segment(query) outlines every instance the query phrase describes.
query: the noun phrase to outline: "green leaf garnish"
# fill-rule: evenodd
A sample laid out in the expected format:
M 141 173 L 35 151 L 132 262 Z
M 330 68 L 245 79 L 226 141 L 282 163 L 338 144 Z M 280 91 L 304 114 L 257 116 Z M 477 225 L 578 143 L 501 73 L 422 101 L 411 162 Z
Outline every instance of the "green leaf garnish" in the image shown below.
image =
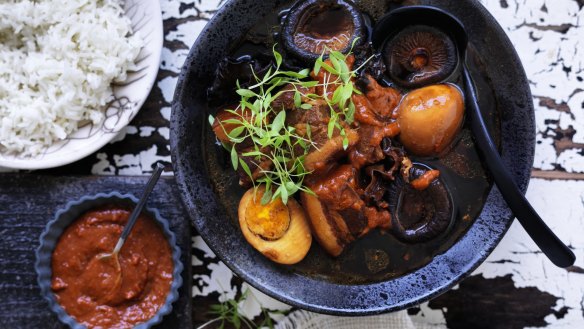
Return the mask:
M 280 67 L 282 62 L 282 57 L 280 53 L 275 49 L 276 45 L 274 45 L 273 49 L 273 53 L 276 63 L 277 67 Z
M 300 107 L 302 103 L 301 102 L 301 96 L 300 92 L 296 91 L 295 90 L 294 97 L 294 106 L 296 107 Z
M 243 159 L 239 158 L 239 164 L 240 164 L 242 168 L 249 177 L 252 177 L 252 174 L 249 167 L 245 161 Z
M 354 121 L 355 107 L 351 96 L 360 92 L 354 86 L 352 80 L 356 75 L 356 70 L 350 70 L 347 64 L 347 59 L 350 53 L 346 55 L 336 51 L 329 51 L 330 64 L 324 60 L 324 53 L 316 60 L 312 70 L 306 68 L 297 72 L 280 69 L 282 62 L 282 55 L 273 47 L 275 66 L 268 69 L 262 77 L 258 77 L 252 67 L 252 72 L 255 79 L 250 86 L 242 88 L 238 80 L 236 93 L 240 96 L 238 109 L 226 110 L 234 116 L 219 123 L 236 126 L 226 133 L 232 146 L 223 145 L 230 151 L 232 166 L 236 170 L 240 167 L 249 176 L 256 187 L 260 184 L 265 184 L 266 190 L 260 202 L 265 204 L 280 197 L 285 205 L 289 198 L 299 191 L 314 194 L 303 183 L 305 177 L 311 173 L 304 167 L 304 158 L 316 146 L 311 139 L 311 126 L 306 124 L 304 129 L 286 126 L 286 111 L 281 108 L 275 108 L 274 101 L 285 92 L 293 92 L 294 106 L 298 109 L 311 110 L 315 101 L 322 100 L 330 109 L 330 117 L 327 127 L 327 136 L 332 139 L 337 133 L 343 137 L 343 148 L 347 150 L 349 143 L 343 122 L 350 124 Z M 239 155 L 234 146 L 245 141 L 252 142 L 251 149 L 246 146 L 247 150 Z M 270 161 L 272 165 L 268 169 L 250 168 L 250 163 L 258 164 L 265 161 Z M 311 72 L 315 75 L 323 74 L 324 81 L 306 80 Z M 306 90 L 317 86 L 324 91 L 323 96 Z M 263 175 L 254 181 L 252 175 L 255 170 L 261 170 Z M 292 85 L 294 89 L 279 90 L 285 85 Z M 209 116 L 209 124 L 213 124 L 217 118 Z M 241 157 L 251 157 L 254 161 L 244 161 Z
M 285 122 L 286 115 L 286 111 L 280 111 L 276 116 L 272 122 L 271 125 L 271 132 L 277 137 L 275 138 L 282 137 L 277 135 L 284 126 Z
M 256 96 L 256 94 L 250 90 L 246 89 L 237 89 L 236 92 L 239 95 L 245 97 L 252 97 Z
M 232 146 L 231 151 L 231 157 L 232 165 L 235 171 L 238 167 L 238 156 L 236 151 L 235 146 Z

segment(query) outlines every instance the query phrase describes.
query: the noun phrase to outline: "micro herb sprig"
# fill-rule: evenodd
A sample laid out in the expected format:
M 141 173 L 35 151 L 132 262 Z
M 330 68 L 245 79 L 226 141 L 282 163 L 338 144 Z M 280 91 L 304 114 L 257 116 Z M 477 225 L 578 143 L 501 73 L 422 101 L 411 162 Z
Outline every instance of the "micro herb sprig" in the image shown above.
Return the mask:
M 310 69 L 305 69 L 298 72 L 281 70 L 282 56 L 274 49 L 275 69 L 270 68 L 263 77 L 259 77 L 254 73 L 255 84 L 243 89 L 238 82 L 236 92 L 241 98 L 237 108 L 227 110 L 233 117 L 220 122 L 232 145 L 225 145 L 230 152 L 232 165 L 236 171 L 240 165 L 245 173 L 252 179 L 253 184 L 265 184 L 266 190 L 261 201 L 263 205 L 279 197 L 286 204 L 289 197 L 300 190 L 312 193 L 303 184 L 304 177 L 310 173 L 304 166 L 304 158 L 314 144 L 310 138 L 310 133 L 300 135 L 294 127 L 286 125 L 286 111 L 281 108 L 274 108 L 273 101 L 284 93 L 293 91 L 276 91 L 277 88 L 287 85 L 294 86 L 294 103 L 301 109 L 308 110 L 312 108 L 311 104 L 302 102 L 303 97 L 306 101 L 318 96 L 300 92 L 315 85 L 319 82 L 313 81 L 302 81 L 309 77 Z M 254 181 L 252 171 L 244 158 L 251 158 L 256 165 L 263 161 L 271 161 L 271 166 L 267 169 L 260 169 L 263 175 Z M 253 141 L 253 146 L 239 155 L 235 146 L 245 140 Z M 225 131 L 224 124 L 232 124 L 235 128 L 230 131 Z M 209 120 L 212 125 L 216 118 L 210 116 Z
M 285 204 L 292 195 L 299 191 L 314 193 L 303 184 L 304 178 L 311 173 L 304 167 L 304 161 L 311 148 L 318 148 L 311 140 L 311 125 L 306 125 L 305 132 L 301 133 L 294 127 L 286 125 L 286 110 L 275 107 L 274 101 L 285 92 L 293 92 L 294 106 L 299 109 L 310 110 L 315 102 L 323 101 L 329 106 L 331 115 L 327 129 L 328 137 L 332 138 L 336 128 L 343 137 L 343 148 L 347 148 L 349 142 L 341 119 L 349 124 L 353 122 L 355 107 L 351 99 L 352 93 L 360 93 L 354 86 L 352 80 L 356 75 L 356 70 L 350 70 L 346 62 L 350 52 L 346 56 L 337 51 L 331 51 L 329 56 L 331 65 L 324 61 L 322 55 L 317 59 L 312 72 L 317 75 L 321 69 L 326 71 L 324 83 L 307 79 L 312 71 L 304 69 L 298 72 L 281 70 L 282 55 L 273 48 L 275 68 L 269 68 L 263 77 L 258 77 L 251 67 L 256 84 L 243 89 L 238 82 L 236 92 L 240 97 L 239 105 L 234 109 L 226 109 L 232 117 L 219 122 L 230 142 L 222 144 L 230 153 L 232 165 L 236 171 L 240 166 L 250 178 L 255 188 L 259 184 L 265 184 L 265 192 L 261 200 L 264 205 L 278 198 Z M 268 160 L 271 164 L 268 169 L 259 168 L 262 174 L 255 180 L 251 169 L 244 158 L 250 159 L 256 165 Z M 237 144 L 252 140 L 253 146 L 238 155 Z M 322 96 L 305 91 L 313 87 L 321 87 L 325 91 Z M 209 115 L 209 121 L 212 126 L 217 119 Z M 224 127 L 228 124 L 235 128 L 228 131 Z M 292 86 L 293 89 L 281 90 L 283 86 Z M 326 91 L 335 89 L 330 98 Z
M 345 55 L 338 51 L 334 50 L 329 50 L 329 60 L 332 65 L 329 65 L 324 59 L 324 52 L 316 60 L 313 71 L 314 76 L 318 75 L 322 70 L 327 71 L 323 75 L 323 83 L 320 85 L 323 89 L 323 97 L 330 109 L 330 118 L 327 129 L 327 134 L 329 139 L 333 137 L 335 129 L 339 130 L 339 134 L 343 137 L 343 148 L 347 149 L 349 142 L 344 127 L 341 123 L 341 119 L 348 124 L 354 123 L 354 116 L 356 108 L 352 98 L 352 94 L 363 94 L 355 87 L 352 79 L 356 77 L 358 71 L 362 69 L 373 56 L 369 58 L 357 68 L 352 70 L 348 66 L 347 61 L 358 39 L 357 37 L 353 42 L 349 52 Z M 332 90 L 332 97 L 329 97 Z
M 209 313 L 216 316 L 216 318 L 202 325 L 196 329 L 201 329 L 214 322 L 221 321 L 219 328 L 224 329 L 227 322 L 237 329 L 241 329 L 243 323 L 247 328 L 252 329 L 256 327 L 253 322 L 243 315 L 241 314 L 240 307 L 241 303 L 248 298 L 249 290 L 247 290 L 237 299 L 231 299 L 219 304 L 211 305 Z
M 258 304 L 259 302 L 257 299 L 247 288 L 238 298 L 228 300 L 219 304 L 214 304 L 210 306 L 209 314 L 213 315 L 216 317 L 196 328 L 201 329 L 208 327 L 211 323 L 220 322 L 218 328 L 223 329 L 228 324 L 237 329 L 245 328 L 249 329 L 260 328 L 274 328 L 274 322 L 272 319 L 272 315 L 285 315 L 289 312 L 280 310 L 271 310 L 260 306 L 261 318 L 257 322 L 251 321 L 254 319 L 250 319 L 241 311 L 241 305 L 252 296 Z

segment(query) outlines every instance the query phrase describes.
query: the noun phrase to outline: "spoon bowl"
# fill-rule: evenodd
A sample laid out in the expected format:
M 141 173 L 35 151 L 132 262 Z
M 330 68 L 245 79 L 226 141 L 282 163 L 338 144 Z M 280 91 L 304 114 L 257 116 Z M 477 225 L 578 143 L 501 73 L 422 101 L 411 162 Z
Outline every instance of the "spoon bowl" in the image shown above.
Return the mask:
M 372 39 L 373 46 L 377 49 L 380 49 L 385 41 L 391 38 L 400 31 L 411 25 L 425 25 L 438 28 L 451 37 L 456 44 L 459 55 L 464 58 L 468 41 L 468 37 L 463 24 L 455 17 L 443 10 L 435 7 L 419 5 L 420 6 L 408 6 L 395 9 L 384 16 L 376 25 L 373 32 Z
M 107 303 L 111 301 L 116 292 L 120 290 L 122 281 L 122 272 L 118 257 L 118 253 L 101 253 L 92 258 L 88 264 L 83 274 L 88 282 L 90 281 L 96 283 L 93 285 L 89 285 L 84 288 L 84 292 L 89 296 L 102 303 Z

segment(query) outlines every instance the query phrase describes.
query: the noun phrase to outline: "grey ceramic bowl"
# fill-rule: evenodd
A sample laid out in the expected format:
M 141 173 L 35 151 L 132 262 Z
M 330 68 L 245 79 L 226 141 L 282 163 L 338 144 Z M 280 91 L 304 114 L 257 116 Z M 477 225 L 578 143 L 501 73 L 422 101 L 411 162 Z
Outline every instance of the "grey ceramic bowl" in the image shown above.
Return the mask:
M 57 301 L 51 289 L 51 279 L 52 275 L 51 262 L 52 255 L 59 238 L 65 229 L 85 212 L 97 207 L 112 204 L 135 206 L 138 200 L 134 195 L 112 192 L 107 194 L 102 193 L 91 196 L 85 196 L 77 200 L 69 202 L 65 207 L 57 212 L 54 218 L 47 225 L 40 237 L 40 245 L 36 252 L 36 260 L 35 267 L 42 296 L 47 300 L 52 311 L 56 313 L 60 321 L 75 329 L 86 328 L 69 315 Z M 183 284 L 181 273 L 184 267 L 180 259 L 181 251 L 177 245 L 174 233 L 170 230 L 168 221 L 160 216 L 159 212 L 155 209 L 147 208 L 143 211 L 159 224 L 171 248 L 174 267 L 173 272 L 173 279 L 167 299 L 156 315 L 149 320 L 136 326 L 135 329 L 146 329 L 161 322 L 162 318 L 171 312 L 173 303 L 179 298 L 178 288 Z
M 423 267 L 392 279 L 361 284 L 343 284 L 314 275 L 298 274 L 293 267 L 278 266 L 252 249 L 242 236 L 238 227 L 230 224 L 229 220 L 236 207 L 227 207 L 220 201 L 224 194 L 214 186 L 226 186 L 233 181 L 237 183 L 235 175 L 211 181 L 210 171 L 213 155 L 209 150 L 208 114 L 214 109 L 208 108 L 206 90 L 213 79 L 218 62 L 225 57 L 253 26 L 292 4 L 294 0 L 235 0 L 226 2 L 204 29 L 190 51 L 179 77 L 172 107 L 170 140 L 173 165 L 179 193 L 196 229 L 214 252 L 229 268 L 257 289 L 288 304 L 312 311 L 337 315 L 366 315 L 398 310 L 416 305 L 445 292 L 467 276 L 482 263 L 499 242 L 511 224 L 514 217 L 496 186 L 489 190 L 483 209 L 467 231 L 448 250 L 436 256 Z M 534 111 L 528 82 L 520 61 L 510 41 L 503 30 L 485 8 L 477 0 L 396 0 L 392 1 L 372 0 L 354 0 L 358 5 L 370 8 L 369 14 L 386 12 L 393 7 L 404 5 L 429 5 L 445 10 L 461 20 L 468 32 L 470 44 L 476 53 L 481 55 L 484 75 L 492 85 L 493 101 L 487 103 L 497 108 L 500 128 L 500 149 L 503 161 L 522 191 L 526 191 L 533 161 L 535 141 Z M 333 262 L 324 256 L 318 259 L 324 266 Z

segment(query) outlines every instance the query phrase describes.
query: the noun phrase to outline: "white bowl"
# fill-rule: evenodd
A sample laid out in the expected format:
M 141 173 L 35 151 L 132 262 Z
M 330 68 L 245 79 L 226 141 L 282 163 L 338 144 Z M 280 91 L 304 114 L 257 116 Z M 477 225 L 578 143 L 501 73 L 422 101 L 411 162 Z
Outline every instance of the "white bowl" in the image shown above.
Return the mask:
M 61 166 L 77 161 L 95 152 L 112 140 L 121 130 L 125 128 L 138 112 L 148 96 L 155 81 L 159 69 L 163 38 L 163 31 L 161 11 L 159 0 L 125 0 L 124 5 L 126 15 L 130 18 L 133 30 L 139 32 L 144 41 L 144 45 L 137 59 L 138 70 L 128 73 L 126 81 L 113 86 L 115 101 L 106 110 L 105 119 L 99 125 L 90 124 L 84 125 L 66 139 L 55 144 L 35 156 L 28 156 L 0 154 L 0 167 L 19 169 L 43 169 Z

